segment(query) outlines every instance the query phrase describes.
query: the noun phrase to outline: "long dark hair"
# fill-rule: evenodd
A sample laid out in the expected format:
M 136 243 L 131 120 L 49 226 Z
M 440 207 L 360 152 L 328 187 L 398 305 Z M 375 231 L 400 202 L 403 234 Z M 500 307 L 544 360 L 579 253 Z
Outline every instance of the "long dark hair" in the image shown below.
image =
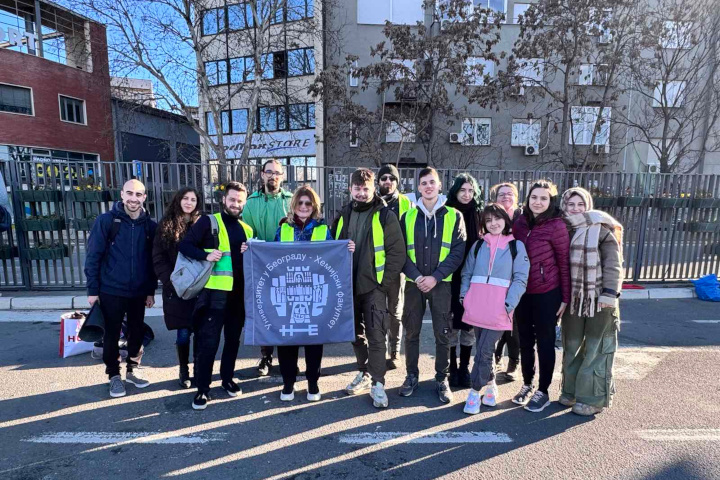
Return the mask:
M 446 204 L 452 207 L 457 207 L 460 203 L 457 197 L 459 191 L 465 183 L 469 183 L 474 191 L 473 200 L 475 200 L 475 205 L 477 210 L 480 211 L 483 209 L 484 203 L 482 196 L 482 190 L 477 181 L 470 173 L 461 173 L 455 177 L 453 184 L 448 193 Z
M 189 226 L 193 224 L 199 217 L 202 210 L 202 202 L 201 197 L 197 190 L 191 187 L 184 187 L 179 189 L 167 206 L 163 217 L 158 227 L 159 232 L 163 244 L 167 249 L 180 241 L 186 232 Z M 194 193 L 197 199 L 197 203 L 195 209 L 190 215 L 190 221 L 185 221 L 185 216 L 181 204 L 183 197 L 188 193 Z
M 534 181 L 529 190 L 524 204 L 523 213 L 526 217 L 529 226 L 544 222 L 550 219 L 560 217 L 562 216 L 562 211 L 559 206 L 558 197 L 558 191 L 557 187 L 552 181 L 544 179 Z M 538 188 L 548 189 L 550 196 L 550 203 L 547 210 L 536 217 L 532 211 L 530 210 L 529 203 L 533 190 Z

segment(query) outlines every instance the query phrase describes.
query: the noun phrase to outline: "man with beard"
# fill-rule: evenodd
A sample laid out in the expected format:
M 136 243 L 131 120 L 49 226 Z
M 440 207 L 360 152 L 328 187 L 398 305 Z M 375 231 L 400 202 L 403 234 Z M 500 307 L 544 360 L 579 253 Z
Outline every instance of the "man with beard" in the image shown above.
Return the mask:
M 332 229 L 333 238 L 349 240 L 354 243 L 353 264 L 353 285 L 355 328 L 355 340 L 353 344 L 359 372 L 355 378 L 345 389 L 347 394 L 354 395 L 370 390 L 370 395 L 376 408 L 388 407 L 388 399 L 385 391 L 386 355 L 386 337 L 390 324 L 390 317 L 387 307 L 387 297 L 390 288 L 398 283 L 405 260 L 405 250 L 399 221 L 376 193 L 374 174 L 369 169 L 361 168 L 351 174 L 351 202 L 343 208 Z
M 398 368 L 398 359 L 402 335 L 401 322 L 404 299 L 404 286 L 405 282 L 404 275 L 401 274 L 397 285 L 392 285 L 388 291 L 388 307 L 391 322 L 388 332 L 388 352 L 390 357 L 387 361 L 387 369 L 393 370 Z M 380 167 L 378 174 L 379 193 L 388 206 L 396 215 L 398 219 L 414 206 L 408 197 L 398 192 L 398 186 L 400 177 L 398 170 L 393 164 Z
M 241 332 L 245 319 L 243 261 L 242 257 L 243 247 L 253 236 L 253 230 L 240 219 L 241 207 L 247 197 L 247 190 L 243 184 L 231 181 L 224 188 L 223 211 L 214 215 L 218 230 L 214 232 L 211 220 L 207 215 L 200 218 L 189 230 L 177 249 L 189 258 L 214 262 L 212 273 L 196 302 L 193 318 L 197 347 L 194 372 L 197 391 L 192 407 L 197 410 L 205 409 L 210 398 L 209 394 L 213 366 L 223 328 L 225 341 L 222 355 L 220 371 L 222 388 L 233 398 L 242 392 L 234 378 L 235 362 L 237 357 Z
M 287 216 L 290 211 L 291 193 L 282 188 L 284 176 L 284 169 L 282 163 L 276 159 L 270 159 L 263 164 L 261 175 L 262 185 L 260 190 L 255 192 L 247 199 L 247 203 L 242 212 L 243 221 L 251 227 L 257 239 L 265 241 L 273 241 L 281 220 Z M 271 373 L 272 367 L 274 346 L 262 346 L 261 351 L 261 359 L 258 366 L 258 374 L 265 377 Z
M 121 397 L 127 394 L 120 373 L 118 341 L 120 337 L 123 319 L 127 314 L 127 335 L 128 349 L 126 381 L 142 389 L 151 383 L 138 371 L 143 352 L 144 321 L 145 309 L 153 306 L 157 282 L 152 263 L 152 244 L 157 224 L 150 219 L 142 206 L 147 197 L 144 185 L 136 179 L 124 183 L 121 193 L 121 201 L 114 204 L 112 210 L 99 216 L 95 222 L 89 238 L 85 263 L 85 273 L 87 278 L 88 300 L 90 306 L 99 300 L 105 323 L 103 359 L 110 382 L 110 397 Z
M 438 397 L 442 403 L 451 403 L 452 397 L 448 381 L 450 358 L 450 335 L 452 331 L 451 292 L 451 279 L 464 260 L 466 234 L 463 216 L 457 209 L 445 206 L 445 201 L 438 196 L 442 186 L 437 171 L 430 166 L 421 170 L 418 177 L 420 198 L 416 207 L 404 215 L 401 222 L 407 247 L 407 258 L 403 271 L 406 276 L 405 307 L 403 313 L 403 325 L 405 329 L 406 363 L 407 377 L 399 391 L 399 395 L 408 397 L 418 388 L 420 335 L 425 309 L 429 302 L 435 339 L 435 374 Z

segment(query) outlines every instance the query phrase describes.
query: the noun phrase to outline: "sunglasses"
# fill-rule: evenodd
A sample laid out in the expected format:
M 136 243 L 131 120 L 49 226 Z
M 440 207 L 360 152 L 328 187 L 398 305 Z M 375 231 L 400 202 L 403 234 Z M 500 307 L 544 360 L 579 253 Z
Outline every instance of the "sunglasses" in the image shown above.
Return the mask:
M 301 207 L 305 206 L 306 207 L 313 207 L 313 203 L 310 201 L 299 200 L 297 203 L 297 206 Z
M 382 175 L 384 176 L 380 177 L 380 181 L 397 181 L 397 180 L 394 176 L 390 175 Z

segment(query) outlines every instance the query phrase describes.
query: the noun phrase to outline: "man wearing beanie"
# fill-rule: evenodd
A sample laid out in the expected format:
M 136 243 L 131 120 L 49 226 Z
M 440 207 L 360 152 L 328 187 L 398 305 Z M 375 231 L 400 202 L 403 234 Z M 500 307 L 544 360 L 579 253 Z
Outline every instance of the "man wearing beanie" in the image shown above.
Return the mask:
M 388 292 L 388 308 L 390 315 L 390 327 L 388 331 L 388 352 L 387 369 L 392 370 L 397 369 L 399 363 L 398 359 L 402 335 L 401 323 L 404 300 L 404 291 L 405 279 L 402 273 L 397 285 L 392 285 Z M 389 209 L 397 215 L 398 219 L 415 205 L 407 197 L 400 193 L 398 189 L 400 176 L 397 168 L 392 163 L 381 167 L 378 172 L 378 187 L 380 195 L 386 203 Z

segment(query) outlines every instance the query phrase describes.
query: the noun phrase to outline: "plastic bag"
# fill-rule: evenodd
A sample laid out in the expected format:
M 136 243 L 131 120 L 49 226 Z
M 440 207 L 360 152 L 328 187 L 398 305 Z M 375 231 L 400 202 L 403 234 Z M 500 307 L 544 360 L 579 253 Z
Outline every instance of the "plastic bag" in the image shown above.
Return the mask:
M 697 297 L 702 300 L 720 302 L 720 282 L 718 279 L 716 274 L 712 274 L 701 277 L 699 280 L 692 280 L 696 291 Z

